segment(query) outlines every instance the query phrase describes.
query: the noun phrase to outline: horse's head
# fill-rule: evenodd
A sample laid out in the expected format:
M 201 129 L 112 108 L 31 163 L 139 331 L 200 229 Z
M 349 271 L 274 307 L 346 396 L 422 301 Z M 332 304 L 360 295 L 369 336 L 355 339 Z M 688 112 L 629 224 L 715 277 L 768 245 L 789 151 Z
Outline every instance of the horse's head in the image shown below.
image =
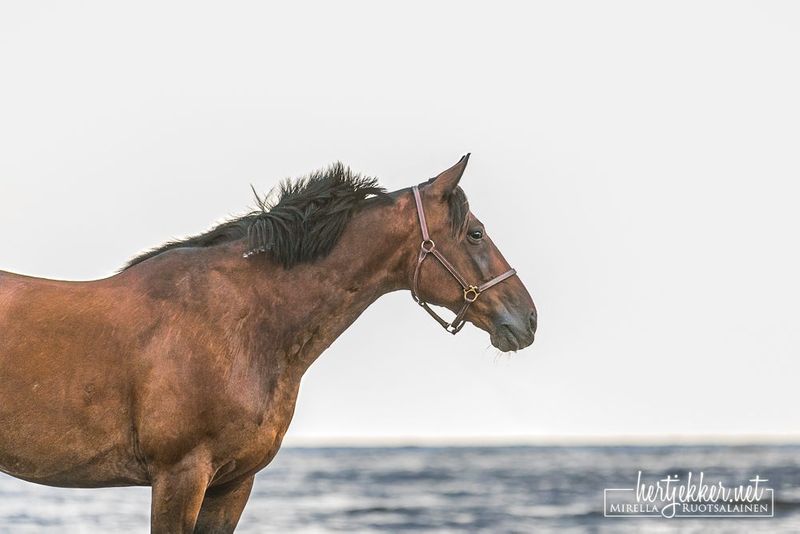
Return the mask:
M 537 323 L 537 312 L 530 294 L 491 239 L 484 225 L 469 209 L 465 194 L 458 185 L 470 155 L 466 155 L 455 165 L 412 191 L 411 209 L 416 211 L 412 223 L 415 228 L 415 240 L 420 255 L 414 262 L 411 284 L 414 298 L 450 332 L 456 333 L 467 320 L 489 333 L 493 345 L 503 351 L 513 351 L 527 347 L 533 342 Z M 428 307 L 428 303 L 448 308 L 458 315 L 449 325 Z

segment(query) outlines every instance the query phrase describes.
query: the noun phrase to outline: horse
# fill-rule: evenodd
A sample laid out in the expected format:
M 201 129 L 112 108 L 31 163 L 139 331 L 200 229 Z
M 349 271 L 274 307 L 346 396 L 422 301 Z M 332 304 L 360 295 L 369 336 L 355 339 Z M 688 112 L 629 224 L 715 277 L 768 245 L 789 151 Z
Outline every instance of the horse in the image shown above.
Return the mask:
M 420 185 L 388 193 L 375 179 L 356 174 L 339 163 L 298 180 L 283 182 L 274 200 L 257 198 L 257 209 L 188 239 L 169 242 L 136 258 L 110 278 L 85 282 L 55 281 L 0 271 L 0 471 L 27 481 L 61 487 L 151 486 L 150 528 L 152 533 L 233 532 L 249 497 L 255 475 L 275 457 L 292 418 L 302 375 L 324 350 L 377 298 L 392 291 L 410 290 L 415 301 L 453 335 L 468 321 L 490 334 L 491 343 L 501 351 L 517 351 L 532 344 L 538 320 L 533 299 L 470 210 L 460 182 L 470 154 L 450 168 Z M 447 322 L 430 305 L 451 309 L 457 318 Z

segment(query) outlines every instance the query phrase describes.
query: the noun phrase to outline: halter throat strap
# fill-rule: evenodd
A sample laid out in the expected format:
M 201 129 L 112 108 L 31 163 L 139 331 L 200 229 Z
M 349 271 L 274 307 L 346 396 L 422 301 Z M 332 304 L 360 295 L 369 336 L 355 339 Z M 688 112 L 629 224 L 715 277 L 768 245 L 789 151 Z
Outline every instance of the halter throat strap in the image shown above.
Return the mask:
M 465 315 L 470 305 L 477 300 L 481 293 L 516 274 L 515 268 L 510 269 L 504 273 L 480 285 L 469 284 L 466 280 L 436 247 L 435 243 L 430 236 L 424 211 L 420 191 L 416 185 L 412 189 L 422 236 L 419 254 L 414 273 L 411 292 L 413 299 L 446 330 L 454 335 L 460 331 L 466 322 Z M 420 271 L 425 259 L 432 255 L 455 279 L 462 286 L 464 303 L 452 321 L 448 322 L 435 312 L 426 301 L 419 296 L 419 279 Z

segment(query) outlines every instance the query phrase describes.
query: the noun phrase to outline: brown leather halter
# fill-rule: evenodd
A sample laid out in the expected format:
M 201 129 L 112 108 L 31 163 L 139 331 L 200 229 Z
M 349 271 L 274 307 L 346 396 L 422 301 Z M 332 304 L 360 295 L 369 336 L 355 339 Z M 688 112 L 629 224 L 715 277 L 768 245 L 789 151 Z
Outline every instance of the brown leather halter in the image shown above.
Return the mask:
M 430 238 L 424 212 L 420 194 L 418 186 L 412 188 L 423 238 L 421 248 L 414 274 L 411 293 L 414 300 L 422 307 L 443 327 L 449 332 L 454 335 L 460 331 L 466 322 L 464 317 L 470 305 L 475 302 L 481 293 L 499 283 L 515 275 L 517 271 L 513 268 L 481 285 L 477 286 L 468 284 L 455 268 L 436 248 L 434 241 Z M 418 284 L 420 270 L 424 260 L 430 255 L 436 258 L 458 282 L 462 286 L 464 303 L 454 319 L 449 323 L 435 312 L 419 295 Z

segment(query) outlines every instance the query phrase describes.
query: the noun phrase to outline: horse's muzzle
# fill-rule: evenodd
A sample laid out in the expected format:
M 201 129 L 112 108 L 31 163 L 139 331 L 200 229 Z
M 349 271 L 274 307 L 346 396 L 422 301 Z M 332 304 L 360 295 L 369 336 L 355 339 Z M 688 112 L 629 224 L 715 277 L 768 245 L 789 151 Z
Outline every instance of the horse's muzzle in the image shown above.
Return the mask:
M 525 348 L 531 345 L 534 341 L 538 318 L 537 313 L 535 308 L 534 308 L 526 314 L 504 314 L 495 324 L 494 330 L 490 335 L 490 339 L 493 346 L 504 352 L 517 351 Z

